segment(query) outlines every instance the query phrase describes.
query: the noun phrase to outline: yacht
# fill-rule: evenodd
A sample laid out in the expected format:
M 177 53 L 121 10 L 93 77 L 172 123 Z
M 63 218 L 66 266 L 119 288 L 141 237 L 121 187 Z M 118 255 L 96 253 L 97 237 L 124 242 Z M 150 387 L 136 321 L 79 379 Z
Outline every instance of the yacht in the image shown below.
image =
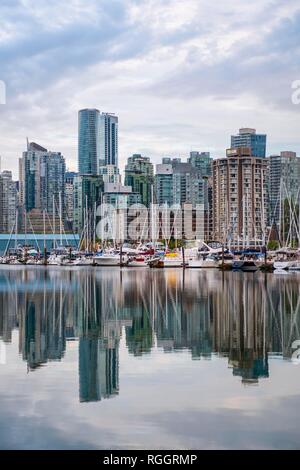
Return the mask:
M 127 265 L 128 261 L 128 259 L 127 255 L 122 255 L 122 260 L 120 259 L 121 257 L 119 252 L 109 252 L 105 253 L 102 253 L 94 256 L 93 259 L 93 264 L 97 266 L 122 266 Z
M 92 266 L 94 263 L 93 258 L 90 258 L 83 256 L 76 258 L 72 263 L 73 266 Z
M 146 268 L 149 267 L 148 260 L 148 258 L 144 256 L 134 256 L 136 257 L 131 257 L 128 262 L 127 266 L 130 267 Z
M 183 260 L 182 256 L 178 253 L 166 253 L 163 258 L 163 263 L 165 268 L 170 268 L 168 267 L 177 268 L 182 268 L 183 266 Z
M 188 267 L 191 268 L 206 268 L 204 269 L 211 268 L 218 268 L 219 266 L 219 262 L 217 258 L 216 257 L 212 255 L 204 256 L 200 257 L 199 254 L 196 258 L 191 258 L 191 257 L 187 259 Z
M 292 250 L 286 249 L 282 249 L 277 251 L 277 258 L 274 262 L 274 266 L 275 270 L 289 270 L 295 267 L 298 263 L 297 256 L 298 252 Z

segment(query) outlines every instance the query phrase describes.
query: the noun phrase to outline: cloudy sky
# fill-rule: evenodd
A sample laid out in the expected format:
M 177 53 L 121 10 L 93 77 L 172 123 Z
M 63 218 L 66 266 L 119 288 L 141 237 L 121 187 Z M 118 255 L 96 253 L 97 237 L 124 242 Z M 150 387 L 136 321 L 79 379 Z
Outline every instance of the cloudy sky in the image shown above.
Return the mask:
M 96 107 L 103 111 L 117 113 L 120 123 L 120 159 L 122 167 L 129 154 L 140 153 L 149 156 L 157 163 L 164 154 L 185 157 L 192 150 L 211 151 L 214 157 L 223 156 L 230 141 L 230 135 L 243 126 L 256 127 L 258 131 L 268 133 L 268 153 L 274 153 L 284 149 L 300 151 L 300 106 L 291 104 L 292 82 L 300 78 L 300 0 L 228 0 L 223 2 L 206 0 L 0 0 L 0 79 L 7 84 L 7 105 L 0 105 L 0 154 L 2 158 L 2 168 L 11 168 L 17 176 L 18 160 L 25 146 L 26 136 L 50 149 L 63 151 L 70 169 L 77 169 L 77 111 L 84 107 Z

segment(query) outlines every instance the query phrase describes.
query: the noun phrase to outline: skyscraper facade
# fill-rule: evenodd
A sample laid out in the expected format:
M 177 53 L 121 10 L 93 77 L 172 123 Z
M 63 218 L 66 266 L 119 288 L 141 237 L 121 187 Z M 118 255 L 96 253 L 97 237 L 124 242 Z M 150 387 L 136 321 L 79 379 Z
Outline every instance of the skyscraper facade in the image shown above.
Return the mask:
M 135 204 L 141 204 L 141 195 L 133 191 L 131 186 L 124 186 L 120 183 L 105 183 L 104 186 L 103 203 L 108 204 L 117 208 L 126 209 Z
M 101 113 L 100 117 L 100 121 L 99 148 L 100 154 L 98 164 L 99 166 L 108 165 L 112 165 L 118 167 L 118 117 L 112 114 L 106 113 Z
M 173 172 L 172 161 L 168 158 L 164 158 L 161 164 L 156 165 L 155 186 L 154 184 L 155 190 L 155 203 L 159 205 L 168 204 L 168 206 L 173 206 Z
M 78 130 L 78 161 L 79 173 L 82 175 L 97 175 L 100 157 L 100 113 L 98 109 L 83 109 L 79 111 Z
M 266 148 L 267 136 L 264 134 L 257 134 L 255 129 L 249 128 L 241 128 L 238 135 L 231 136 L 231 148 L 238 148 L 247 147 L 251 149 L 251 155 L 254 157 L 258 157 L 262 158 L 266 157 Z
M 151 201 L 151 192 L 154 181 L 154 174 L 153 165 L 150 161 L 150 159 L 139 154 L 134 154 L 133 156 L 128 158 L 127 164 L 125 168 L 125 185 L 131 186 L 134 193 L 139 193 L 141 197 L 142 204 L 149 208 Z
M 58 212 L 60 206 L 63 212 L 64 210 L 65 186 L 65 160 L 60 152 L 51 152 L 35 143 L 30 143 L 19 162 L 20 188 L 20 203 L 28 213 L 35 208 L 41 211 L 45 210 L 48 214 L 52 214 L 54 210 Z
M 286 151 L 279 154 L 281 155 L 272 155 L 268 158 L 269 162 L 269 187 L 270 207 L 271 215 L 270 213 L 271 224 L 279 224 L 280 212 L 280 208 L 285 200 L 291 199 L 295 204 L 299 203 L 300 197 L 300 160 L 295 152 Z
M 208 205 L 208 195 L 207 174 L 203 174 L 211 171 L 206 161 L 202 169 L 200 158 L 197 166 L 192 158 L 193 163 L 187 162 L 183 162 L 178 158 L 173 159 L 169 158 L 164 158 L 161 164 L 157 165 L 155 179 L 155 189 L 156 203 L 160 205 L 165 204 L 174 205 L 192 204 L 193 208 L 201 204 Z
M 69 172 L 69 171 L 65 173 L 65 216 L 66 224 L 69 229 L 72 229 L 73 225 L 74 205 L 74 178 L 79 175 L 75 172 Z
M 208 177 L 212 175 L 212 159 L 210 155 L 210 152 L 206 152 L 192 151 L 188 160 L 188 161 L 193 167 L 198 169 L 203 177 Z
M 13 228 L 15 224 L 16 218 L 16 213 L 18 202 L 17 184 L 12 178 L 12 173 L 9 171 L 3 171 L 0 175 L 0 233 L 9 233 Z
M 121 183 L 121 177 L 120 172 L 118 167 L 113 165 L 104 165 L 99 167 L 99 175 L 103 177 L 104 184 L 105 183 Z
M 213 160 L 213 233 L 214 239 L 224 242 L 247 245 L 253 242 L 263 243 L 266 232 L 268 217 L 268 201 L 267 160 L 264 158 L 252 157 L 250 148 L 227 149 L 227 157 L 222 159 Z

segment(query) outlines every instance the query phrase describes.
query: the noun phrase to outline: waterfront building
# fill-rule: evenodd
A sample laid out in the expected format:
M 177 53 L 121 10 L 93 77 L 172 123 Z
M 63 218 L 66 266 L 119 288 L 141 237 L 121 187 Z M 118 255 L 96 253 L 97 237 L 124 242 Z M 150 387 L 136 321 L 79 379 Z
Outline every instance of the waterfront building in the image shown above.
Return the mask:
M 83 109 L 79 111 L 78 128 L 78 166 L 80 175 L 97 175 L 100 157 L 100 113 L 98 109 Z
M 154 174 L 153 165 L 148 157 L 144 157 L 139 154 L 135 154 L 128 158 L 127 164 L 125 168 L 125 185 L 132 187 L 132 192 L 141 194 L 141 201 L 144 206 L 149 207 L 151 203 L 151 194 L 152 188 L 154 181 Z
M 73 189 L 73 228 L 76 233 L 82 232 L 87 217 L 92 225 L 92 217 L 91 215 L 102 202 L 102 194 L 104 189 L 104 185 L 102 176 L 96 175 L 79 175 L 74 178 Z
M 279 224 L 280 214 L 280 208 L 282 207 L 285 200 L 292 200 L 294 204 L 299 203 L 300 173 L 300 159 L 295 152 L 285 151 L 277 155 L 272 155 L 268 158 L 269 162 L 269 185 L 270 207 L 271 212 L 270 216 L 272 225 L 274 224 Z
M 264 243 L 265 239 L 268 217 L 268 199 L 267 160 L 264 158 L 252 157 L 250 148 L 227 149 L 227 157 L 219 159 L 213 160 L 213 235 L 216 240 L 230 243 L 248 245 L 252 242 Z
M 20 203 L 27 213 L 34 209 L 44 210 L 49 214 L 53 214 L 54 210 L 57 213 L 60 209 L 64 216 L 65 183 L 65 160 L 60 152 L 51 152 L 35 143 L 28 143 L 27 149 L 19 161 L 20 191 Z
M 255 129 L 249 128 L 241 128 L 238 134 L 231 136 L 231 148 L 243 148 L 247 147 L 251 149 L 251 155 L 254 157 L 258 157 L 262 158 L 266 157 L 266 146 L 267 138 L 266 134 L 257 134 Z
M 18 200 L 17 183 L 13 180 L 12 176 L 12 172 L 8 171 L 4 171 L 0 173 L 0 233 L 9 233 L 13 228 L 15 224 L 16 220 L 16 215 Z
M 98 164 L 99 166 L 108 165 L 112 165 L 118 167 L 118 117 L 113 114 L 107 113 L 101 113 L 99 118 L 100 122 L 99 146 L 100 156 Z

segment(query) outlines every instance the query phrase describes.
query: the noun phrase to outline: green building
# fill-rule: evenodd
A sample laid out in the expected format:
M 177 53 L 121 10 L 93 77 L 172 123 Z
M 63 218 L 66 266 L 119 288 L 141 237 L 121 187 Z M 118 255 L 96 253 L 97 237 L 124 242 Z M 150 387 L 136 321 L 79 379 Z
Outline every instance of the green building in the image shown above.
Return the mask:
M 149 158 L 142 156 L 138 154 L 134 154 L 133 156 L 128 158 L 127 164 L 125 168 L 125 186 L 132 186 L 132 193 L 137 193 L 141 195 L 141 203 L 146 206 L 149 207 L 151 203 L 151 188 L 154 182 L 154 173 L 153 164 L 151 163 Z

